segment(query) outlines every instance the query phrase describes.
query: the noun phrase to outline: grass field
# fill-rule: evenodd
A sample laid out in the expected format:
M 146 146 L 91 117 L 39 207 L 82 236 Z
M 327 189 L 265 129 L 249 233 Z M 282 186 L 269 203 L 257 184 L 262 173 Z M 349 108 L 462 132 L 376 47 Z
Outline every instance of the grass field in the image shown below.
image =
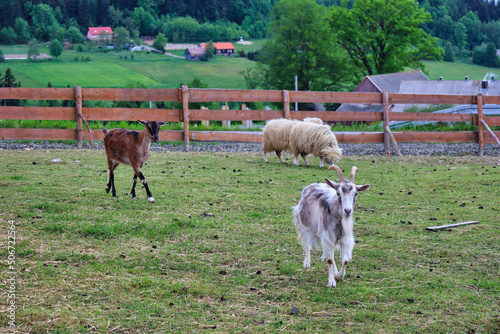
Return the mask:
M 185 84 L 191 82 L 195 76 L 199 77 L 212 88 L 246 88 L 245 83 L 240 71 L 255 64 L 245 58 L 229 57 L 216 57 L 209 62 L 189 62 L 181 59 L 155 53 L 120 51 L 111 51 L 107 53 L 95 52 L 78 52 L 74 50 L 65 50 L 61 56 L 56 60 L 34 63 L 29 63 L 25 60 L 8 60 L 0 64 L 0 71 L 5 72 L 7 66 L 11 68 L 17 80 L 21 82 L 23 87 L 46 87 L 50 80 L 53 87 L 60 87 L 73 86 L 78 83 L 81 87 L 125 87 L 128 83 L 142 82 L 149 88 L 177 88 L 181 84 Z M 462 80 L 466 75 L 472 80 L 481 80 L 489 72 L 495 73 L 498 69 L 479 66 L 470 63 L 464 60 L 458 60 L 452 63 L 424 61 L 430 80 L 436 80 L 441 76 L 447 80 Z M 234 43 L 235 52 L 242 50 L 246 52 L 259 50 L 267 40 L 254 40 L 252 45 L 243 45 Z M 27 54 L 27 46 L 0 46 L 4 54 Z M 89 62 L 74 62 L 75 57 L 91 58 Z M 183 51 L 173 51 L 175 55 L 183 56 Z M 45 47 L 41 47 L 39 52 L 48 53 Z
M 265 165 L 262 156 L 248 153 L 153 153 L 143 170 L 157 203 L 147 203 L 144 189 L 138 189 L 138 200 L 129 199 L 133 171 L 127 166 L 119 166 L 116 171 L 117 199 L 105 193 L 106 167 L 104 151 L 72 150 L 26 151 L 3 151 L 0 155 L 0 246 L 3 297 L 14 287 L 18 309 L 15 313 L 18 332 L 49 333 L 281 332 L 418 333 L 497 333 L 500 329 L 500 279 L 499 210 L 500 178 L 498 157 L 347 157 L 339 162 L 344 171 L 358 165 L 357 184 L 370 183 L 372 188 L 359 195 L 355 212 L 355 236 L 357 241 L 345 280 L 334 289 L 327 289 L 327 266 L 320 258 L 320 251 L 313 252 L 311 269 L 302 269 L 303 256 L 291 218 L 291 207 L 297 203 L 302 189 L 308 184 L 336 177 L 332 171 L 315 167 L 280 165 L 275 157 Z M 480 224 L 434 232 L 426 231 L 425 227 L 479 219 Z M 7 264 L 8 233 L 15 230 L 15 267 L 12 271 Z M 0 332 L 8 332 L 7 300 L 5 296 L 1 303 Z M 13 272 L 17 278 L 11 287 L 4 282 Z M 63 163 L 50 163 L 55 158 L 61 158 Z M 316 167 L 319 160 L 311 158 L 311 164 Z

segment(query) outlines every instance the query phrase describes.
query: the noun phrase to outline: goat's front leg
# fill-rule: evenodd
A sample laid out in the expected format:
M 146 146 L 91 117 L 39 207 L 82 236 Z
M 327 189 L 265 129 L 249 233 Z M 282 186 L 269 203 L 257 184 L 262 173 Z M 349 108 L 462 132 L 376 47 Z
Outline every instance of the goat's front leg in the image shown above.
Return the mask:
M 148 199 L 148 202 L 152 203 L 156 202 L 155 201 L 149 189 L 147 180 L 146 179 L 140 170 L 138 170 L 139 178 L 144 186 L 146 190 Z
M 320 162 L 319 167 L 322 168 L 324 167 L 323 160 L 324 159 L 320 157 Z
M 300 165 L 298 157 L 298 155 L 294 155 L 293 164 L 298 166 Z
M 327 287 L 331 287 L 335 288 L 336 286 L 336 280 L 335 278 L 338 273 L 337 269 L 333 256 L 333 251 L 331 254 L 331 258 L 329 255 L 327 258 L 327 262 L 329 267 L 328 272 L 328 282 Z
M 134 172 L 133 183 L 133 184 L 131 192 L 132 199 L 136 199 L 135 187 L 136 187 L 137 180 L 137 176 Z
M 354 245 L 354 238 L 349 238 L 343 241 L 341 248 L 342 260 L 342 265 L 337 275 L 335 275 L 335 280 L 339 281 L 343 280 L 345 275 L 345 271 L 348 264 L 351 261 L 352 257 L 352 252 Z

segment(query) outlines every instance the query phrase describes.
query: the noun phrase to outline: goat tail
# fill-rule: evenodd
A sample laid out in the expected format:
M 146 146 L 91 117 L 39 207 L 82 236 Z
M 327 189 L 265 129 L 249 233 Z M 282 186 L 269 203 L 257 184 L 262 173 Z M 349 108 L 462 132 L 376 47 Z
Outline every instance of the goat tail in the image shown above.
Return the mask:
M 292 207 L 293 211 L 293 218 L 294 224 L 296 228 L 298 241 L 301 242 L 301 235 L 302 237 L 301 229 L 302 223 L 300 217 L 300 209 L 299 205 L 297 205 Z

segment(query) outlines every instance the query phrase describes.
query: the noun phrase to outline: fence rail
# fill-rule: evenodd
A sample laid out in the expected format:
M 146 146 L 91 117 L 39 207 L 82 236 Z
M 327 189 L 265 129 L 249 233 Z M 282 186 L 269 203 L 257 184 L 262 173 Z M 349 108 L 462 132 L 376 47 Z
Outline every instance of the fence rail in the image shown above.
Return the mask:
M 184 141 L 186 151 L 189 151 L 189 141 L 229 141 L 262 142 L 262 132 L 222 131 L 192 131 L 189 127 L 189 121 L 247 121 L 268 120 L 281 117 L 291 119 L 302 119 L 306 117 L 318 117 L 326 121 L 340 121 L 367 122 L 384 121 L 384 132 L 335 132 L 337 139 L 340 143 L 385 143 L 386 154 L 390 154 L 390 131 L 388 127 L 389 121 L 427 121 L 450 122 L 471 122 L 479 127 L 477 131 L 452 132 L 415 132 L 405 131 L 391 133 L 396 142 L 476 142 L 479 146 L 479 154 L 483 155 L 483 143 L 498 143 L 499 131 L 495 132 L 491 131 L 488 126 L 500 126 L 500 116 L 485 116 L 482 111 L 484 104 L 500 104 L 500 96 L 411 94 L 336 92 L 222 89 L 200 89 L 184 87 L 177 89 L 118 89 L 84 88 L 77 86 L 73 88 L 0 88 L 0 100 L 59 100 L 74 101 L 75 107 L 34 107 L 0 106 L 0 119 L 33 120 L 76 120 L 76 129 L 18 129 L 0 128 L 0 139 L 61 140 L 77 140 L 78 147 L 82 148 L 82 140 L 90 138 L 91 133 L 81 125 L 83 120 L 107 121 L 161 120 L 167 122 L 184 122 L 184 131 L 160 131 L 160 141 Z M 368 112 L 296 111 L 290 110 L 290 104 L 296 102 L 379 104 L 383 106 L 383 112 Z M 410 112 L 401 113 L 391 112 L 393 104 L 430 104 L 477 105 L 477 114 L 455 114 Z M 226 110 L 190 109 L 189 103 L 205 103 L 208 102 L 283 102 L 283 110 Z M 108 108 L 84 107 L 83 101 L 159 101 L 180 103 L 180 109 Z M 92 139 L 103 140 L 102 131 L 96 131 Z

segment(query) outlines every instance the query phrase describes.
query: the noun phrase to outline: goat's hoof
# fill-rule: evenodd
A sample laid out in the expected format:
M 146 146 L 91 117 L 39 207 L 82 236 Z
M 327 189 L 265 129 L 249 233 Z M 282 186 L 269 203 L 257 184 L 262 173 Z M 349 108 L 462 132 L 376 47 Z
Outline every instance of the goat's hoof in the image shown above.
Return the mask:
M 153 197 L 149 197 L 148 200 L 149 203 L 155 203 L 155 199 Z
M 110 189 L 109 187 L 106 187 L 105 191 L 107 192 L 105 193 L 109 193 Z
M 305 270 L 306 269 L 310 268 L 310 264 L 308 263 L 306 264 L 305 262 L 303 266 Z
M 138 198 L 134 196 L 132 196 L 132 197 L 130 198 L 134 200 Z
M 336 287 L 336 283 L 334 279 L 333 281 L 329 281 L 327 285 L 327 287 L 337 288 Z

